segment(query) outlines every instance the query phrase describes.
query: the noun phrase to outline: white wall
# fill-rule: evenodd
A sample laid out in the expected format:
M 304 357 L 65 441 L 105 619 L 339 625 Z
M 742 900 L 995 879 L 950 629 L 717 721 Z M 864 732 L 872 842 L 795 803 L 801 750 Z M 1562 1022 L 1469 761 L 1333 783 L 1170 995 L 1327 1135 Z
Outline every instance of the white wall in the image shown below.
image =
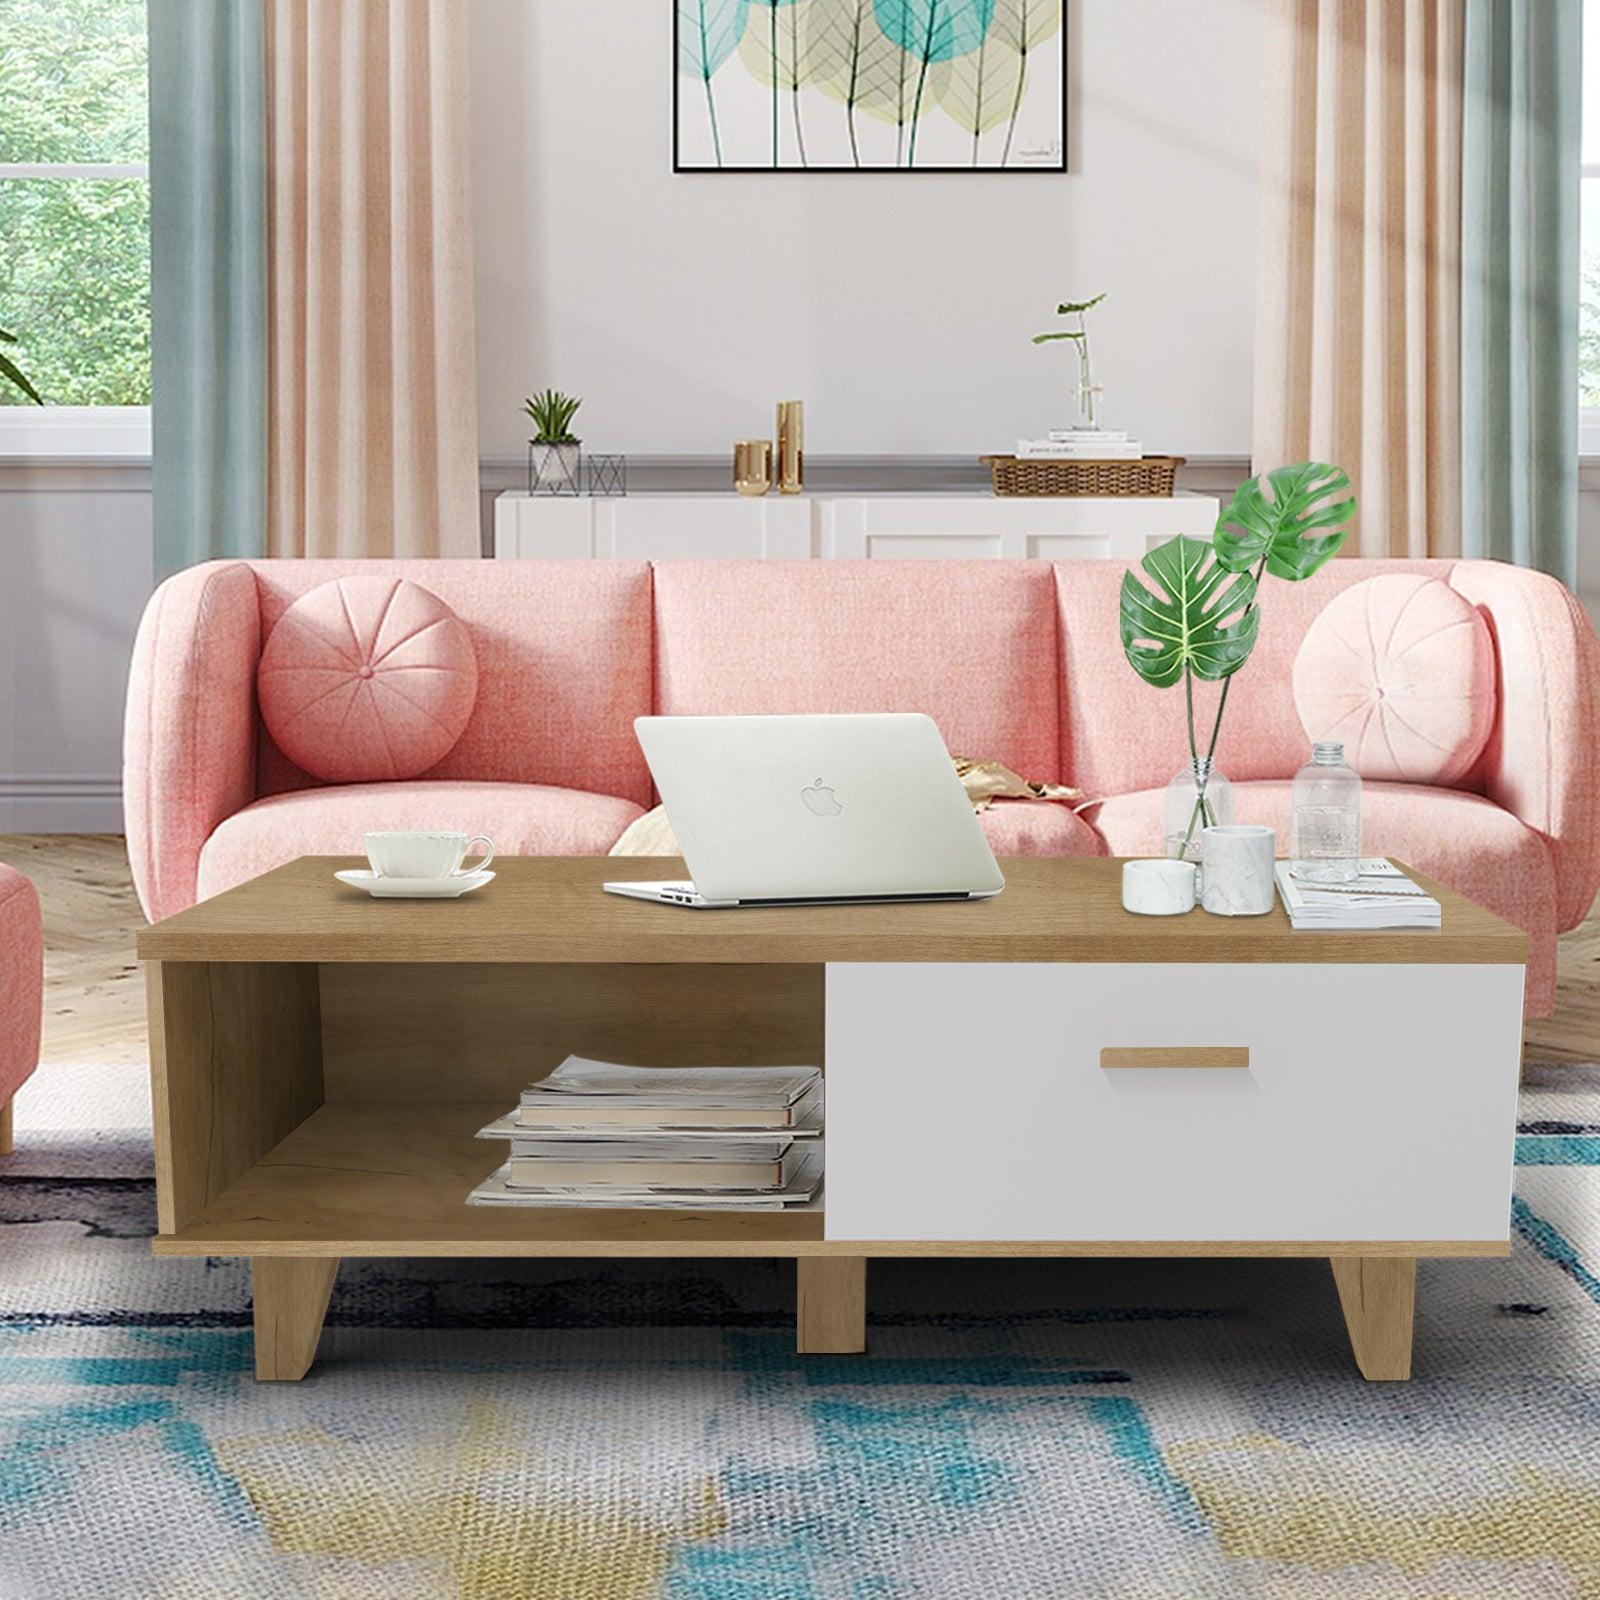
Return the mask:
M 1254 255 L 1256 0 L 1068 0 L 1069 174 L 1061 175 L 672 174 L 670 0 L 473 0 L 473 97 L 480 431 L 484 456 L 515 456 L 527 438 L 519 400 L 547 383 L 585 396 L 581 431 L 592 448 L 655 453 L 722 453 L 733 439 L 770 430 L 772 401 L 795 395 L 807 400 L 807 450 L 823 454 L 979 452 L 1059 419 L 1068 355 L 1029 344 L 1062 299 L 1109 290 L 1093 329 L 1111 424 L 1134 427 L 1154 447 L 1193 455 L 1249 453 Z

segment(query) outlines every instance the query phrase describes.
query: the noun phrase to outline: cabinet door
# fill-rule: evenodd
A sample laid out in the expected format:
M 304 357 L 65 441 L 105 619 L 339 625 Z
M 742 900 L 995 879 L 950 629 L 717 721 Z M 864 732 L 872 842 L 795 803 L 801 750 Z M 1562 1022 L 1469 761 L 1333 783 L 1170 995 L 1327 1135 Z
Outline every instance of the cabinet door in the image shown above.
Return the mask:
M 1002 964 L 831 964 L 827 970 L 827 1119 L 826 1237 L 839 1240 L 1370 1241 L 1493 1241 L 1507 1238 L 1522 1017 L 1521 966 Z

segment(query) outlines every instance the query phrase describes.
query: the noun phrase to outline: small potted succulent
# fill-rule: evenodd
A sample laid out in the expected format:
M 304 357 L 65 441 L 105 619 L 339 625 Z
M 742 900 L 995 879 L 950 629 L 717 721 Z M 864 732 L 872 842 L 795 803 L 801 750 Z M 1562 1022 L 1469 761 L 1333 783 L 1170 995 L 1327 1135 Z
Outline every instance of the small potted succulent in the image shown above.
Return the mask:
M 577 493 L 581 463 L 581 440 L 571 432 L 571 423 L 582 401 L 550 388 L 525 400 L 524 409 L 535 425 L 535 434 L 530 440 L 530 488 L 555 493 Z

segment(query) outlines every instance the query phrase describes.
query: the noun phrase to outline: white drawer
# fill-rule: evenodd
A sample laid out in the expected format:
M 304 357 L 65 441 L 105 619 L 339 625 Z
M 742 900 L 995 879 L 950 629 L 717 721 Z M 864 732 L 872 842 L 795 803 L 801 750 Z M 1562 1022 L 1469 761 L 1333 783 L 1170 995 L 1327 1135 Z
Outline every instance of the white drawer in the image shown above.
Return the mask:
M 840 1240 L 1483 1241 L 1507 1237 L 1522 1014 L 1520 965 L 1081 964 L 835 964 L 827 967 L 827 1238 Z M 1159 1049 L 1226 1050 L 1248 1065 L 1144 1065 Z

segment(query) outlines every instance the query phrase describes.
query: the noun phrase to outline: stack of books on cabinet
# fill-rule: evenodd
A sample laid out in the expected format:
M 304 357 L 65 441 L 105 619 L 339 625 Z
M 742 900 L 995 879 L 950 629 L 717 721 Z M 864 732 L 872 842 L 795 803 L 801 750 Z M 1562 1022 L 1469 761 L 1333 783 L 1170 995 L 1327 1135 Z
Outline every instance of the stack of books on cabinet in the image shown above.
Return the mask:
M 1124 430 L 1078 429 L 1052 429 L 1044 439 L 1017 439 L 1015 455 L 1020 459 L 1087 460 L 1140 459 L 1145 451 L 1141 441 Z
M 545 1079 L 523 1091 L 518 1106 L 480 1131 L 479 1138 L 508 1140 L 510 1158 L 470 1194 L 468 1204 L 561 1207 L 780 1210 L 813 1203 L 819 1194 L 823 1175 L 823 1086 L 817 1067 L 638 1068 L 570 1056 Z

